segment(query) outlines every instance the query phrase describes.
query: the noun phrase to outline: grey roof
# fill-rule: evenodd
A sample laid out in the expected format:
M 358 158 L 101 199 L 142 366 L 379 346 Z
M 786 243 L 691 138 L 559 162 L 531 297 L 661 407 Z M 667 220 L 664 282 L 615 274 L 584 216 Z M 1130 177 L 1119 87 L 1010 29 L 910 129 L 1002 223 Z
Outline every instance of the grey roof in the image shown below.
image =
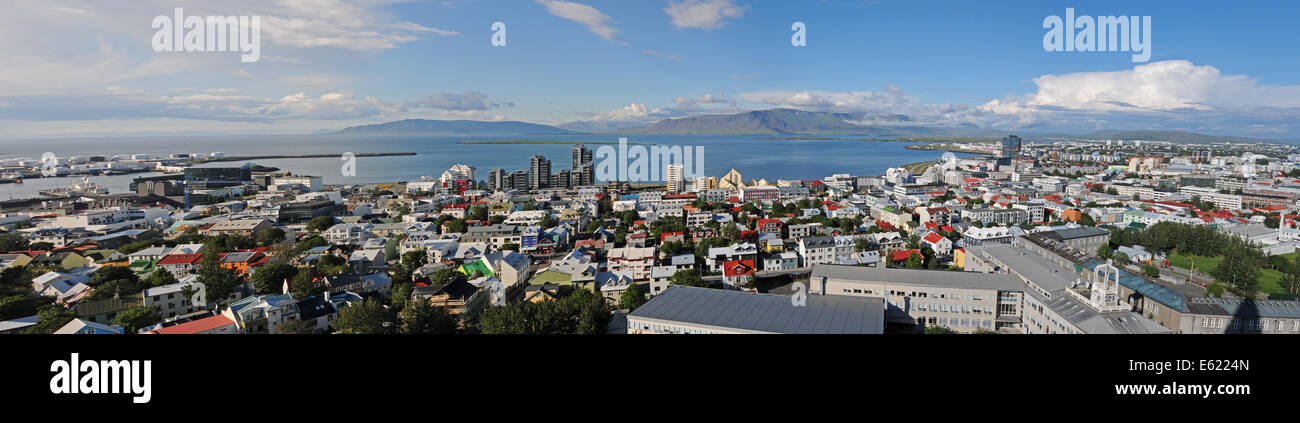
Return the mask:
M 969 254 L 980 255 L 986 253 L 1010 268 L 1011 271 L 1032 282 L 1048 292 L 1069 288 L 1073 282 L 1081 278 L 1081 277 L 1027 250 L 1010 246 L 1006 244 L 986 244 L 966 249 Z
M 1024 287 L 1019 278 L 1009 274 L 965 272 L 871 267 L 822 264 L 816 264 L 812 271 L 811 280 L 816 281 L 823 277 L 842 282 L 869 282 L 925 286 L 940 286 L 953 288 L 992 289 L 1004 291 L 1023 291 Z
M 883 298 L 808 295 L 805 306 L 794 306 L 790 296 L 673 285 L 631 313 L 628 319 L 650 319 L 758 333 L 823 334 L 878 334 L 883 332 L 885 304 Z
M 1187 306 L 1190 312 L 1196 314 L 1219 315 L 1229 315 L 1235 317 L 1243 317 L 1254 318 L 1258 317 L 1275 318 L 1300 318 L 1300 301 L 1260 300 L 1249 300 L 1238 298 L 1224 298 L 1194 297 L 1189 299 Z
M 1106 235 L 1108 236 L 1110 232 L 1101 228 L 1084 226 L 1086 227 L 1059 229 L 1051 232 L 1058 236 L 1063 240 L 1067 240 L 1095 236 Z
M 1072 297 L 1059 292 L 1050 299 L 1045 299 L 1035 291 L 1028 291 L 1029 295 L 1039 299 L 1046 307 L 1073 324 L 1085 333 L 1090 334 L 1148 334 L 1171 333 L 1171 330 L 1150 319 L 1131 311 L 1101 313 Z

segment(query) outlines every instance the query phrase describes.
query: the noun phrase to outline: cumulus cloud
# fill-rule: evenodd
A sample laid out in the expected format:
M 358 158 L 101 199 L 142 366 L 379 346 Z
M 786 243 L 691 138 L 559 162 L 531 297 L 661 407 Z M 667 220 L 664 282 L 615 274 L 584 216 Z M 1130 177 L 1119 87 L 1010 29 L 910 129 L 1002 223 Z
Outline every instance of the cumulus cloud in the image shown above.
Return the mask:
M 686 0 L 684 1 L 670 1 L 667 8 L 663 9 L 670 17 L 672 25 L 679 29 L 696 28 L 708 31 L 724 27 L 729 20 L 738 18 L 744 15 L 749 9 L 748 5 L 738 6 L 731 0 Z
M 613 39 L 620 31 L 610 25 L 612 18 L 596 9 L 590 6 L 578 3 L 555 0 L 535 0 L 540 4 L 544 5 L 549 13 L 558 17 L 579 23 L 588 27 L 591 32 L 606 40 L 619 44 L 626 45 L 627 43 Z
M 1300 112 L 1300 86 L 1265 85 L 1245 75 L 1223 75 L 1219 69 L 1209 65 L 1199 65 L 1183 60 L 1171 60 L 1140 65 L 1130 69 L 1105 72 L 1083 72 L 1058 75 L 1044 75 L 1034 79 L 1036 91 L 1023 95 L 991 100 L 978 108 L 978 113 L 993 122 L 1026 126 L 1064 118 L 1077 119 L 1088 116 L 1109 121 L 1148 117 L 1184 124 L 1203 119 L 1225 119 L 1231 116 L 1244 119 L 1279 118 Z
M 417 101 L 407 103 L 407 107 L 415 107 L 455 111 L 483 111 L 505 107 L 514 107 L 514 102 L 502 102 L 494 100 L 482 92 L 470 90 L 460 94 L 442 92 L 433 94 Z
M 734 107 L 737 103 L 733 100 L 720 96 L 714 96 L 711 94 L 707 94 L 697 97 L 677 97 L 672 99 L 672 101 L 682 108 L 695 108 L 701 105 L 714 104 L 727 104 Z

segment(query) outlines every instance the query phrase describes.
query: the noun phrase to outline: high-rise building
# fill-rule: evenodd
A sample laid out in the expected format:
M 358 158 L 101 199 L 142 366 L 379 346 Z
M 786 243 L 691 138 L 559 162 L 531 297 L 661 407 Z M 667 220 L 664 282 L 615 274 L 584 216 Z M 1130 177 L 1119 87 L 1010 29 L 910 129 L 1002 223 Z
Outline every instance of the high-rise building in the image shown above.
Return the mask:
M 551 162 L 542 155 L 538 154 L 531 157 L 529 171 L 530 176 L 529 183 L 529 189 L 541 189 L 550 187 L 551 177 Z
M 570 169 L 562 169 L 553 175 L 551 183 L 551 187 L 556 188 L 570 188 L 572 180 Z
M 512 188 L 523 192 L 529 188 L 530 178 L 529 170 L 517 170 L 511 175 L 509 184 Z
M 681 193 L 684 189 L 683 169 L 683 165 L 679 164 L 673 164 L 665 166 L 665 176 L 667 191 L 674 193 Z
M 593 153 L 591 149 L 586 149 L 584 145 L 580 144 L 576 144 L 573 148 L 572 154 L 571 175 L 570 185 L 575 186 L 582 186 L 594 184 L 594 172 Z
M 1021 147 L 1022 141 L 1020 137 L 1016 135 L 1010 135 L 1002 138 L 1001 149 L 997 162 L 998 166 L 1012 166 L 1015 160 L 1018 158 Z
M 510 187 L 507 179 L 509 176 L 504 169 L 497 168 L 492 170 L 489 177 L 489 187 L 493 190 L 502 190 Z

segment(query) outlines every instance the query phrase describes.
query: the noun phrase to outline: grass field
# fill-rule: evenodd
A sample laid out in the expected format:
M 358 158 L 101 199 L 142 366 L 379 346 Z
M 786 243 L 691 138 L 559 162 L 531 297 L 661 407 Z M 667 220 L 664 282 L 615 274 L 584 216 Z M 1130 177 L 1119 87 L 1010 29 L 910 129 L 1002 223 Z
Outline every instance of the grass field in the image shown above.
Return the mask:
M 1193 257 L 1195 257 L 1196 272 L 1203 274 L 1210 274 L 1217 266 L 1222 259 L 1221 257 L 1202 257 L 1177 254 L 1169 256 L 1171 265 L 1186 269 L 1191 267 Z M 1258 281 L 1260 286 L 1259 291 L 1271 294 L 1283 294 L 1287 292 L 1281 287 L 1282 273 L 1276 270 L 1266 269 L 1261 269 Z M 1282 255 L 1290 259 L 1294 258 L 1297 253 Z

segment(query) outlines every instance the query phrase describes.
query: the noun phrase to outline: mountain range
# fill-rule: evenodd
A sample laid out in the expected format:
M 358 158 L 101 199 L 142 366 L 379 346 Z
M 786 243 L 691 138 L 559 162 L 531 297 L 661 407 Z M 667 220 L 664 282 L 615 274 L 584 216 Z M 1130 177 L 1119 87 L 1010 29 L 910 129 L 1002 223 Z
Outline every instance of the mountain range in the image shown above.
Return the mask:
M 791 109 L 767 109 L 732 114 L 706 115 L 666 119 L 640 127 L 608 122 L 577 122 L 556 126 L 514 121 L 437 120 L 415 119 L 351 127 L 332 133 L 340 135 L 408 135 L 475 136 L 550 135 L 590 133 L 611 134 L 720 134 L 743 135 L 848 135 L 873 138 L 914 138 L 935 137 L 998 138 L 1016 132 L 1026 138 L 1080 139 L 1115 139 L 1161 141 L 1197 144 L 1217 142 L 1256 143 L 1279 141 L 1247 137 L 1210 135 L 1176 131 L 1150 130 L 1113 130 L 1097 131 L 1090 134 L 1028 133 L 979 127 L 974 125 L 938 126 L 919 124 L 907 115 L 814 112 Z

